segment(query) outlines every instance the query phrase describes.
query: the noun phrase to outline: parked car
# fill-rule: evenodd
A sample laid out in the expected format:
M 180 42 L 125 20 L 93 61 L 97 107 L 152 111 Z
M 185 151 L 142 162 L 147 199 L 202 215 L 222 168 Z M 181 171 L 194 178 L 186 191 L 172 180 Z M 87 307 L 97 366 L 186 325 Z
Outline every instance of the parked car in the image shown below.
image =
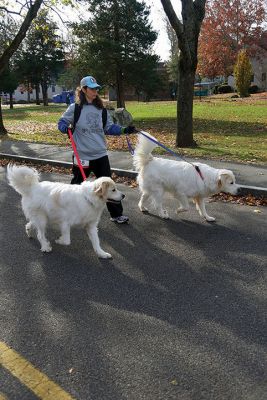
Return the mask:
M 61 94 L 57 94 L 53 96 L 53 99 L 52 99 L 54 103 L 66 103 L 68 105 L 72 103 L 74 103 L 74 92 L 72 91 L 62 91 L 62 93 Z

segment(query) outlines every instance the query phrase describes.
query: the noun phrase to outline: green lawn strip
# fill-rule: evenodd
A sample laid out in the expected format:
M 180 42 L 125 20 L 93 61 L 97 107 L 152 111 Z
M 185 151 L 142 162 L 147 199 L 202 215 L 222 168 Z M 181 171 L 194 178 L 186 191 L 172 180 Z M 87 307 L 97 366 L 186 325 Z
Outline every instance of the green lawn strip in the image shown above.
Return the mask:
M 189 148 L 183 149 L 175 148 L 176 114 L 176 101 L 143 103 L 133 102 L 127 103 L 126 107 L 133 116 L 135 125 L 139 128 L 149 132 L 165 145 L 182 154 L 194 157 L 205 157 L 209 158 L 263 163 L 267 161 L 267 121 L 266 102 L 261 100 L 250 103 L 223 101 L 202 101 L 194 100 L 194 137 L 198 144 L 198 148 Z M 57 121 L 66 109 L 66 105 L 53 104 L 47 107 L 32 105 L 16 105 L 13 111 L 4 107 L 3 112 L 4 125 L 8 130 L 7 139 L 20 140 L 61 145 L 65 145 L 68 141 L 66 136 L 61 134 L 57 129 Z M 166 152 L 162 149 L 156 149 L 156 153 L 161 154 Z M 115 150 L 116 143 L 112 140 L 112 150 Z

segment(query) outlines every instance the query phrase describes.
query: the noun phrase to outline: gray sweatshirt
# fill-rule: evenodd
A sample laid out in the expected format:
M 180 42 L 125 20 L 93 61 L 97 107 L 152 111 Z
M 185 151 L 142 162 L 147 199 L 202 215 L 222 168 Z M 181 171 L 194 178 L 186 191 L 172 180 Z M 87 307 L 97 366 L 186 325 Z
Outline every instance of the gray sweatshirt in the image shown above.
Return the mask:
M 107 121 L 103 130 L 102 113 L 102 109 L 97 108 L 91 104 L 86 105 L 83 105 L 79 119 L 76 124 L 73 136 L 79 156 L 81 160 L 92 160 L 100 158 L 107 155 L 107 147 L 105 133 L 119 135 L 121 132 L 121 127 L 114 124 L 108 112 L 107 113 Z M 68 126 L 74 122 L 74 111 L 75 105 L 74 103 L 69 106 L 60 119 L 59 123 Z

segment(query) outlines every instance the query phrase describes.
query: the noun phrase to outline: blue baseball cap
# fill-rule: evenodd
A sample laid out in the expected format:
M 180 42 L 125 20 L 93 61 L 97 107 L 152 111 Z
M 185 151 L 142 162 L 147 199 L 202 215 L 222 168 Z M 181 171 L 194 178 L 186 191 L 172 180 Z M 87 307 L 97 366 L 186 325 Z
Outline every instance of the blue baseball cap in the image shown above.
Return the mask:
M 82 79 L 80 82 L 80 86 L 82 87 L 86 86 L 92 89 L 97 89 L 102 87 L 97 83 L 95 78 L 91 76 L 87 76 L 83 78 Z

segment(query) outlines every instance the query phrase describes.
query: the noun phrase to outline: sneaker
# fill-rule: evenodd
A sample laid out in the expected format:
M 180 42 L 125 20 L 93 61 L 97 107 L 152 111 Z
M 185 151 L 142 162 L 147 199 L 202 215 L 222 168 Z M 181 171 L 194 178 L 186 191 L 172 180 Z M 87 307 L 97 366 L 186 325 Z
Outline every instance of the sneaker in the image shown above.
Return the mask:
M 127 216 L 121 215 L 121 216 L 110 218 L 111 221 L 121 224 L 127 223 L 129 222 L 129 218 Z

